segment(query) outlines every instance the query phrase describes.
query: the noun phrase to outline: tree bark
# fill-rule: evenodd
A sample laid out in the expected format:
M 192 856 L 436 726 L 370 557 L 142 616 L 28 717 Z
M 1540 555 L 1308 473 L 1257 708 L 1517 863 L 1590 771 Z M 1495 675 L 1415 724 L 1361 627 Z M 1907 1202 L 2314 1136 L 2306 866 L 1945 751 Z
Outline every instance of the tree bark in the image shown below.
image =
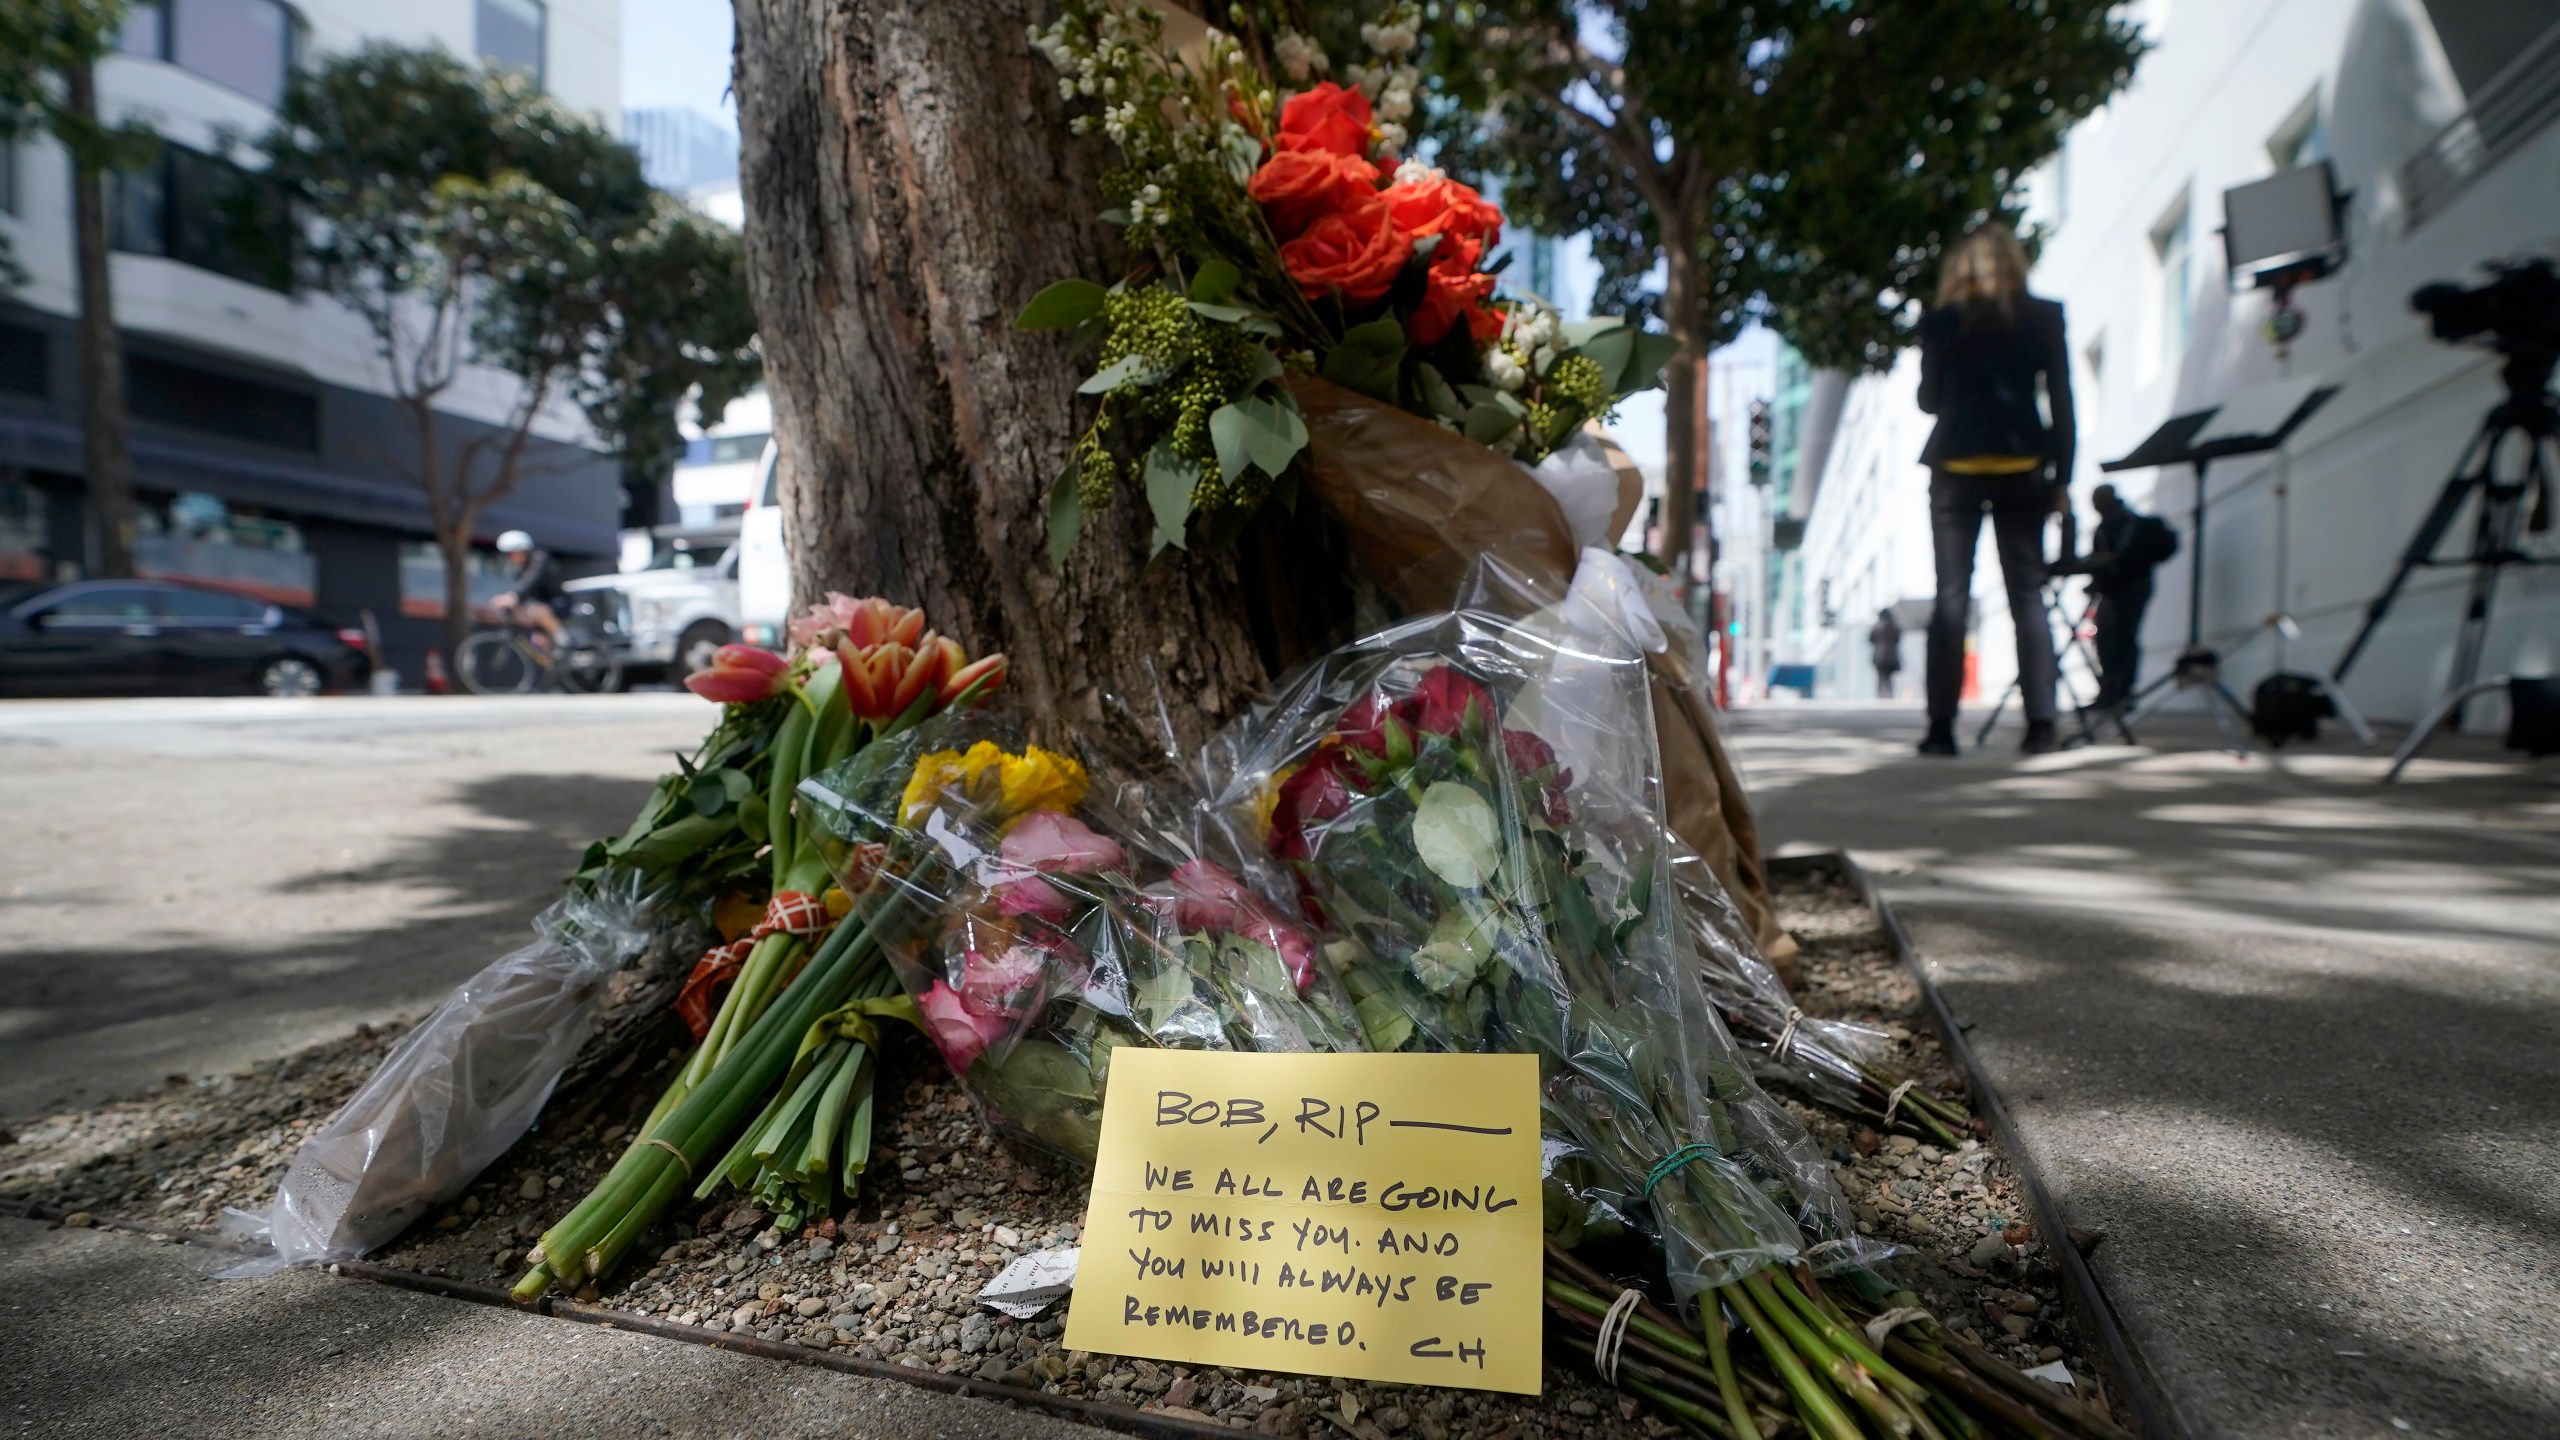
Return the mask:
M 780 491 L 801 602 L 831 588 L 924 606 L 934 626 L 977 652 L 1007 652 L 1016 701 L 1040 725 L 1152 748 L 1159 693 L 1176 742 L 1187 748 L 1348 616 L 1345 558 L 1310 503 L 1294 517 L 1267 515 L 1229 556 L 1167 552 L 1148 565 L 1146 506 L 1130 492 L 1093 518 L 1062 568 L 1046 558 L 1046 497 L 1080 430 L 1077 369 L 1062 335 L 1014 330 L 1010 320 L 1041 286 L 1068 275 L 1109 281 L 1125 262 L 1101 220 L 1099 143 L 1070 138 L 1054 75 L 1025 42 L 1027 27 L 1048 17 L 1041 0 L 739 0 L 736 50 L 747 246 L 779 444 L 789 457 Z
M 132 491 L 122 350 L 114 312 L 110 268 L 110 246 L 103 171 L 76 146 L 71 147 L 74 244 L 79 308 L 75 335 L 81 384 L 88 516 L 88 571 L 97 577 L 128 577 L 132 572 Z M 98 117 L 93 67 L 79 64 L 64 73 L 66 110 L 94 128 Z

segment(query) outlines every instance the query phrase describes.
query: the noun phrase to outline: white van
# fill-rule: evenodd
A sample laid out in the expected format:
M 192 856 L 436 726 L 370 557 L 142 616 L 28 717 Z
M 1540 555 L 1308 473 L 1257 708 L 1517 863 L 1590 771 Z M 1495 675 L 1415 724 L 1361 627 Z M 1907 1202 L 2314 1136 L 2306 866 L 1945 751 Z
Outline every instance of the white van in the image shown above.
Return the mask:
M 741 633 L 746 642 L 779 650 L 785 648 L 792 584 L 782 510 L 778 502 L 779 454 L 777 443 L 768 440 L 760 457 L 759 478 L 741 518 L 735 560 Z

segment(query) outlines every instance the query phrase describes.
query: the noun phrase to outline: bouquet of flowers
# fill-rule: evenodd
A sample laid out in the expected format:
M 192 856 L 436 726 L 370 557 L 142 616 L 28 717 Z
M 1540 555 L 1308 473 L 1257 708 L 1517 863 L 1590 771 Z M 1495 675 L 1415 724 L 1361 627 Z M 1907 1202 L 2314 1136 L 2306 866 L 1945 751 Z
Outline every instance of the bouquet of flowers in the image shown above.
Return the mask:
M 1358 1050 L 1358 1023 L 1306 925 L 1213 862 L 1152 856 L 1129 823 L 1089 798 L 1089 777 L 1080 763 L 1031 748 L 1047 775 L 1005 783 L 1003 745 L 984 741 L 925 757 L 887 824 L 912 848 L 931 847 L 943 863 L 899 877 L 940 915 L 932 941 L 891 955 L 920 1021 L 991 1126 L 1089 1167 L 1094 1158 L 1112 1053 L 1121 1046 L 1264 1051 Z
M 1633 649 L 1558 645 L 1540 631 L 1476 611 L 1421 618 L 1370 637 L 1310 668 L 1230 737 L 1219 801 L 1234 841 L 1258 842 L 1270 874 L 1288 876 L 1337 940 L 1329 945 L 1371 1048 L 1527 1052 L 1541 1057 L 1546 1134 L 1581 1151 L 1584 1181 L 1571 1198 L 1609 1215 L 1649 1217 L 1673 1292 L 1703 1309 L 1696 1334 L 1653 1320 L 1628 1386 L 1715 1432 L 1758 1437 L 1783 1424 L 1773 1400 L 1814 1436 L 1978 1434 L 1974 1413 L 2020 1409 L 1928 1340 L 1887 1339 L 1862 1327 L 1827 1274 L 1844 1275 L 1870 1303 L 1887 1292 L 1868 1270 L 1885 1252 L 1857 1238 L 1829 1174 L 1800 1127 L 1757 1088 L 1697 981 L 1663 846 L 1644 667 Z M 1549 1305 L 1562 1322 L 1609 1335 L 1616 1286 L 1559 1249 L 1549 1267 Z
M 1630 393 L 1655 386 L 1673 342 L 1610 316 L 1570 325 L 1536 298 L 1496 299 L 1501 210 L 1474 189 L 1402 153 L 1419 82 L 1413 65 L 1419 9 L 1395 5 L 1363 30 L 1372 60 L 1330 80 L 1331 61 L 1310 37 L 1236 9 L 1237 33 L 1213 30 L 1182 51 L 1166 44 L 1163 13 L 1137 0 L 1068 0 L 1056 21 L 1030 38 L 1057 68 L 1079 132 L 1101 131 L 1122 159 L 1104 178 L 1107 219 L 1122 225 L 1137 263 L 1112 285 L 1071 277 L 1039 292 L 1015 323 L 1025 328 L 1070 328 L 1094 358 L 1083 392 L 1098 397 L 1095 417 L 1051 492 L 1051 551 L 1063 557 L 1089 514 L 1134 480 L 1151 506 L 1157 548 L 1186 545 L 1195 521 L 1211 544 L 1229 541 L 1266 497 L 1295 498 L 1292 464 L 1310 439 L 1297 391 L 1316 377 L 1429 418 L 1466 438 L 1534 463 Z
M 775 711 L 761 791 L 746 770 L 717 772 L 718 785 L 691 785 L 699 813 L 734 805 L 741 829 L 762 830 L 771 894 L 742 935 L 702 956 L 677 1003 L 678 1013 L 698 1025 L 700 1044 L 641 1126 L 631 1146 L 593 1192 L 543 1236 L 515 1293 L 533 1299 L 563 1276 L 583 1281 L 606 1274 L 689 1180 L 704 1195 L 734 1172 L 768 1198 L 827 1193 L 819 1176 L 857 1177 L 868 1150 L 867 1109 L 857 1093 L 868 1073 L 862 1006 L 897 994 L 878 952 L 882 942 L 918 919 L 896 896 L 870 896 L 867 870 L 835 886 L 847 853 L 833 834 L 800 818 L 793 803 L 805 778 L 823 771 L 850 771 L 876 784 L 884 771 L 914 759 L 912 735 L 937 714 L 980 704 L 1006 674 L 1001 654 L 972 661 L 957 643 L 927 631 L 921 611 L 833 594 L 790 623 L 793 657 L 741 646 L 724 647 L 712 668 L 687 680 L 690 689 L 725 706 L 723 726 Z M 778 1083 L 789 1121 L 765 1112 Z M 744 1147 L 722 1150 L 753 1116 Z M 727 987 L 715 1012 L 708 998 Z

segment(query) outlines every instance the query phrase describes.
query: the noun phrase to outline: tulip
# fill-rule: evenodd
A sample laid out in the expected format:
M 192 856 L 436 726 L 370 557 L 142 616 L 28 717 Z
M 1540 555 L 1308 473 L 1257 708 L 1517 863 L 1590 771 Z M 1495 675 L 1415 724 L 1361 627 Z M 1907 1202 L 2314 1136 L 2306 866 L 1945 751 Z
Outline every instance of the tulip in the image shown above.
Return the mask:
M 956 645 L 935 635 L 923 635 L 917 648 L 891 641 L 858 648 L 849 639 L 838 651 L 847 703 L 855 717 L 883 727 L 901 716 L 920 699 L 937 695 L 959 650 Z
M 923 611 L 897 606 L 877 597 L 853 598 L 831 590 L 823 601 L 813 604 L 790 622 L 789 631 L 794 646 L 824 649 L 846 642 L 860 649 L 889 642 L 913 647 L 925 629 Z
M 685 678 L 686 687 L 702 698 L 725 704 L 750 704 L 770 698 L 784 689 L 788 663 L 783 656 L 757 647 L 733 644 L 720 647 L 715 653 L 712 665 Z
M 977 704 L 1002 683 L 1008 672 L 1008 660 L 1002 653 L 995 653 L 955 668 L 943 686 L 939 700 L 945 705 L 955 704 L 966 698 Z

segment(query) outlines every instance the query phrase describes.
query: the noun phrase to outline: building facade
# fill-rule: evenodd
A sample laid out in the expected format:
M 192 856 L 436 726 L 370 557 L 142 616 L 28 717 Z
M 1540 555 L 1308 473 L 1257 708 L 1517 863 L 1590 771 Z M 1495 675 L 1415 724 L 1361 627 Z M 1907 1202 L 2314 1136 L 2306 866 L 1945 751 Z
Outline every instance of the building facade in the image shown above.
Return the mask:
M 425 495 L 391 461 L 417 453 L 417 438 L 393 401 L 370 335 L 354 316 L 252 257 L 219 221 L 226 197 L 256 180 L 224 142 L 266 130 L 291 68 L 308 56 L 384 39 L 530 70 L 564 103 L 609 123 L 618 114 L 619 0 L 432 0 L 392 12 L 347 0 L 149 0 L 135 4 L 116 53 L 98 71 L 102 111 L 150 126 L 165 142 L 154 166 L 109 181 L 112 288 L 123 343 L 136 505 L 135 563 L 142 573 L 214 584 L 354 624 L 369 613 L 385 638 L 385 662 L 415 680 L 444 608 Z M 29 283 L 0 297 L 0 578 L 45 579 L 82 574 L 90 565 L 74 323 L 78 306 L 67 159 L 50 141 L 20 140 L 0 167 L 0 214 Z M 587 447 L 588 430 L 574 408 L 560 404 L 540 417 L 527 478 L 482 518 L 487 535 L 522 527 L 573 566 L 611 566 L 624 497 L 617 463 Z M 440 407 L 448 445 L 505 421 L 517 391 L 503 373 L 471 367 Z M 474 556 L 483 592 L 500 588 L 494 555 Z
M 2560 250 L 2560 12 L 2509 0 L 2237 0 L 2217 5 L 2153 2 L 2137 8 L 2155 45 L 2128 91 L 2079 128 L 2034 183 L 2030 219 L 2045 229 L 2032 286 L 2067 307 L 2080 438 L 2073 491 L 2080 504 L 2102 479 L 2179 527 L 2182 553 L 2162 569 L 2144 633 L 2146 679 L 2164 672 L 2187 641 L 2189 577 L 2202 552 L 2201 635 L 2241 694 L 2270 671 L 2334 663 L 2341 656 L 2486 412 L 2503 394 L 2494 353 L 2435 341 L 2408 296 L 2428 281 L 2481 282 L 2489 261 Z M 1915 462 L 1929 423 L 1915 408 L 1916 369 L 1908 357 L 1893 373 L 1856 381 L 1806 523 L 1806 579 L 1837 598 L 1827 640 L 1843 676 L 1865 662 L 1863 638 L 1877 604 L 1929 594 L 1924 472 Z M 2225 191 L 2303 165 L 2333 170 L 2349 255 L 2340 271 L 2293 294 L 2305 328 L 2284 348 L 2269 339 L 2270 294 L 2232 280 L 2222 241 Z M 2189 531 L 2195 479 L 2187 467 L 2101 473 L 2170 417 L 2245 400 L 2297 380 L 2339 387 L 2279 452 L 2215 464 L 2204 545 Z M 2375 718 L 2414 721 L 2446 686 L 2468 572 L 2443 568 L 2416 575 L 2346 681 L 2350 696 Z M 2508 572 L 2496 595 L 2482 673 L 2553 674 L 2560 657 L 2560 568 Z M 2011 679 L 2010 628 L 1987 532 L 1977 558 L 1973 630 L 1976 689 L 1986 702 Z M 2302 635 L 2284 644 L 2261 622 L 2282 610 Z M 2467 510 L 2446 544 L 2455 553 L 2470 530 Z

